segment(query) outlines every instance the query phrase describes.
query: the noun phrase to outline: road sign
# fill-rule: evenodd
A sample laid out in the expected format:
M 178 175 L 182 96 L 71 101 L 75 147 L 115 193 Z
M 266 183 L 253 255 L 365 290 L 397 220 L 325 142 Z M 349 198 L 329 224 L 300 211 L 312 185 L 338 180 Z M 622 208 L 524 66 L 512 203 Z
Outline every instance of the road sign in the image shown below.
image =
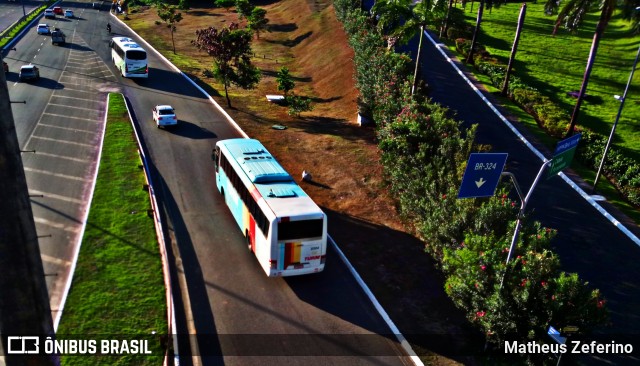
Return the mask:
M 469 158 L 467 165 L 459 191 L 458 198 L 488 197 L 493 196 L 500 179 L 501 174 L 505 166 L 508 155 L 507 153 L 472 153 Z
M 550 165 L 548 175 L 547 177 L 550 178 L 554 176 L 563 169 L 570 165 L 574 155 L 577 146 L 581 136 L 581 134 L 576 134 L 558 143 L 552 159 L 552 163 Z
M 560 336 L 560 332 L 551 326 L 549 326 L 548 331 L 548 335 L 558 343 L 561 344 L 565 344 L 566 342 L 566 338 Z

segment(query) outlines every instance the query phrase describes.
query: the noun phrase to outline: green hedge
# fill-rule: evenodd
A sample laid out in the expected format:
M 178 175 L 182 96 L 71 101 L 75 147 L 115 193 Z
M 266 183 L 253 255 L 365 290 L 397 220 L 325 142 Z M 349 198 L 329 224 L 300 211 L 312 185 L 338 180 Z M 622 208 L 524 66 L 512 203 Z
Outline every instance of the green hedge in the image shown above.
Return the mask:
M 578 323 L 583 331 L 587 331 L 603 323 L 607 314 L 604 300 L 575 274 L 567 274 L 559 270 L 559 259 L 548 247 L 555 233 L 525 218 L 514 259 L 508 266 L 504 265 L 514 227 L 517 204 L 507 197 L 510 186 L 502 184 L 496 197 L 480 199 L 457 199 L 457 193 L 469 153 L 483 148 L 474 144 L 476 126 L 464 131 L 447 109 L 430 101 L 420 89 L 414 96 L 410 92 L 411 68 L 408 56 L 387 50 L 383 36 L 373 24 L 369 15 L 356 7 L 357 1 L 335 0 L 334 6 L 338 19 L 343 22 L 351 47 L 355 50 L 354 63 L 356 85 L 360 93 L 359 109 L 370 112 L 376 123 L 376 132 L 385 176 L 397 201 L 400 214 L 407 224 L 424 242 L 425 250 L 434 258 L 446 277 L 446 291 L 456 305 L 466 313 L 469 320 L 482 329 L 488 340 L 501 347 L 501 340 L 516 336 L 523 341 L 549 342 L 545 327 L 552 322 L 556 326 Z M 557 114 L 535 90 L 524 87 L 519 79 L 513 79 L 514 91 L 522 102 L 552 124 L 560 124 Z M 501 66 L 494 62 L 482 66 L 499 81 Z M 463 49 L 469 44 L 461 38 L 456 44 Z M 503 275 L 505 279 L 502 289 L 499 284 Z M 478 55 L 486 54 L 480 47 Z

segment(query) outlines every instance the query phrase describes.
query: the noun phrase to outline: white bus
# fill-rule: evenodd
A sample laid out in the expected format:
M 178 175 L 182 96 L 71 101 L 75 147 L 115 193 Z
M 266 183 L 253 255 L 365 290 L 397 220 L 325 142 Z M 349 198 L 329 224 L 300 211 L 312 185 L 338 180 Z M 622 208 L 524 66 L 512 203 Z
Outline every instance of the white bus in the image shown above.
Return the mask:
M 299 186 L 259 141 L 252 139 L 228 139 L 217 142 L 212 158 L 215 163 L 216 185 L 245 237 L 249 250 L 254 253 L 267 276 L 290 276 L 321 272 L 325 266 L 327 243 L 327 217 L 323 212 Z
M 113 37 L 110 43 L 112 61 L 123 77 L 132 78 L 148 78 L 148 73 L 147 52 L 131 38 L 125 37 Z

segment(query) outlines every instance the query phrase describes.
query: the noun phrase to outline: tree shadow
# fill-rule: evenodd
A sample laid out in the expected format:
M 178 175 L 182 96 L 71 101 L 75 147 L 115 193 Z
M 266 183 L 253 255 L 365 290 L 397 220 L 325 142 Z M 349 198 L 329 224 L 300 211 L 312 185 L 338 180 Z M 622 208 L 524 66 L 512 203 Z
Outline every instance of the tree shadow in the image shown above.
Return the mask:
M 298 27 L 296 23 L 287 23 L 283 24 L 268 24 L 266 29 L 270 32 L 290 32 L 294 31 L 298 29 Z
M 335 96 L 328 98 L 310 97 L 309 98 L 312 102 L 317 103 L 327 103 L 338 100 L 342 99 L 342 96 Z
M 301 77 L 291 76 L 291 79 L 298 82 L 311 82 L 313 79 L 310 77 Z M 278 71 L 270 70 L 262 70 L 263 77 L 264 76 L 277 77 Z
M 266 42 L 275 44 L 279 44 L 288 47 L 294 47 L 299 44 L 304 40 L 311 36 L 314 32 L 309 31 L 293 39 L 285 40 L 282 41 L 278 40 L 277 41 L 273 40 L 265 40 Z

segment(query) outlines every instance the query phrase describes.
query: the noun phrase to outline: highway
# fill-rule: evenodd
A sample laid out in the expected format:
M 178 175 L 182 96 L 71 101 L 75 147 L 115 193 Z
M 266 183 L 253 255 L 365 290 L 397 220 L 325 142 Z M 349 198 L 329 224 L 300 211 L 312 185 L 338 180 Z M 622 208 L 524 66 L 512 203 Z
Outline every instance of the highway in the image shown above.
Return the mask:
M 412 364 L 383 320 L 335 252 L 329 250 L 326 269 L 321 274 L 292 278 L 267 278 L 252 254 L 247 251 L 244 239 L 214 186 L 214 176 L 210 153 L 217 140 L 241 136 L 238 130 L 193 86 L 151 51 L 149 80 L 122 79 L 111 65 L 106 24 L 109 18 L 115 34 L 133 36 L 129 30 L 114 21 L 107 12 L 89 8 L 89 3 L 63 2 L 61 7 L 73 9 L 79 19 L 48 21 L 67 33 L 67 46 L 52 46 L 47 36 L 36 36 L 34 28 L 25 34 L 6 59 L 13 71 L 23 64 L 32 63 L 40 67 L 42 80 L 31 83 L 17 83 L 17 73 L 8 75 L 11 100 L 28 102 L 12 105 L 22 150 L 37 150 L 23 156 L 41 248 L 55 318 L 86 213 L 101 140 L 107 92 L 122 92 L 127 98 L 150 155 L 152 176 L 165 222 L 166 236 L 173 250 L 175 278 L 183 275 L 188 287 L 176 290 L 177 305 L 189 303 L 188 311 L 177 313 L 178 327 L 181 334 L 181 363 L 239 365 L 300 364 L 347 365 L 405 365 Z M 158 130 L 150 117 L 154 104 L 172 104 L 181 122 L 175 130 Z

